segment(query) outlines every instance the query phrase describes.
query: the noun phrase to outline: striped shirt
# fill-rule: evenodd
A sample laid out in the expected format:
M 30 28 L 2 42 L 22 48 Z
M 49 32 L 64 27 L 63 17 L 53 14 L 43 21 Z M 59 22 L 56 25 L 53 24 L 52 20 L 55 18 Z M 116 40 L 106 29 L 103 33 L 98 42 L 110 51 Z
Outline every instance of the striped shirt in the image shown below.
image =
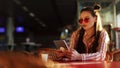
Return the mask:
M 81 58 L 81 60 L 105 60 L 107 50 L 107 46 L 109 41 L 109 37 L 107 32 L 103 29 L 100 34 L 98 41 L 98 45 L 97 52 L 95 53 L 82 53 L 80 54 Z M 74 49 L 76 45 L 78 42 L 79 37 L 80 29 L 79 29 L 74 32 L 73 33 L 71 36 L 70 43 L 70 48 Z M 86 46 L 86 48 L 87 48 L 87 47 Z

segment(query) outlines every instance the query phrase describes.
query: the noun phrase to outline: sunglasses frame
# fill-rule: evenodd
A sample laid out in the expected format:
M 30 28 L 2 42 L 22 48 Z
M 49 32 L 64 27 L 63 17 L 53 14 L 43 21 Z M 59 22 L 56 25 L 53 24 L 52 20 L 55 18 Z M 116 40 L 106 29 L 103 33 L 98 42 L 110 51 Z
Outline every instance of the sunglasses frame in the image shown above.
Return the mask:
M 84 20 L 85 23 L 88 23 L 90 19 L 90 18 L 87 17 L 83 19 L 79 19 L 79 23 L 82 24 Z

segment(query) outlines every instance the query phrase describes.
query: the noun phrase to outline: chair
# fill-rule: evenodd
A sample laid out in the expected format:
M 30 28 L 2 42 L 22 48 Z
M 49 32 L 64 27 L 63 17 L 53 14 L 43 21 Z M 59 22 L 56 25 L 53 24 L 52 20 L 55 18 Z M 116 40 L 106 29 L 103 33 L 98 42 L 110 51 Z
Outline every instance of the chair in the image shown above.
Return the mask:
M 107 52 L 106 55 L 105 61 L 106 60 L 108 62 L 109 62 L 113 61 L 113 57 L 111 52 Z
M 114 50 L 112 53 L 113 59 L 113 61 L 120 61 L 120 49 L 116 49 L 118 50 Z

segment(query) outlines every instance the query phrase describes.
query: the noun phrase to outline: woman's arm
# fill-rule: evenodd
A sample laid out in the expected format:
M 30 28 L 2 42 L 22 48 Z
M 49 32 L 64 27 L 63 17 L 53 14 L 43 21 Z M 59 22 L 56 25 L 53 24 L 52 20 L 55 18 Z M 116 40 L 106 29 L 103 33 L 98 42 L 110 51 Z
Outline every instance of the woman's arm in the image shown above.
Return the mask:
M 78 40 L 80 29 L 79 29 L 75 31 L 74 31 L 71 36 L 70 41 L 69 49 L 70 47 L 70 49 L 74 49 L 76 44 Z

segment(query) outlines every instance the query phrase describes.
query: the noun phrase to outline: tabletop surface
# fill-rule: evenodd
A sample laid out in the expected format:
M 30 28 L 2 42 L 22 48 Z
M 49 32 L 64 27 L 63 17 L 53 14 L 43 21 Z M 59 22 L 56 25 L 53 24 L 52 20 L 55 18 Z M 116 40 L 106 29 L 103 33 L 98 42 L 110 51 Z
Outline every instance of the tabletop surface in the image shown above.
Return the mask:
M 51 66 L 52 64 L 52 68 L 120 68 L 120 62 L 113 62 L 99 61 L 78 61 L 76 62 L 55 62 L 54 64 L 50 63 L 50 64 L 48 62 L 48 66 L 49 65 Z

